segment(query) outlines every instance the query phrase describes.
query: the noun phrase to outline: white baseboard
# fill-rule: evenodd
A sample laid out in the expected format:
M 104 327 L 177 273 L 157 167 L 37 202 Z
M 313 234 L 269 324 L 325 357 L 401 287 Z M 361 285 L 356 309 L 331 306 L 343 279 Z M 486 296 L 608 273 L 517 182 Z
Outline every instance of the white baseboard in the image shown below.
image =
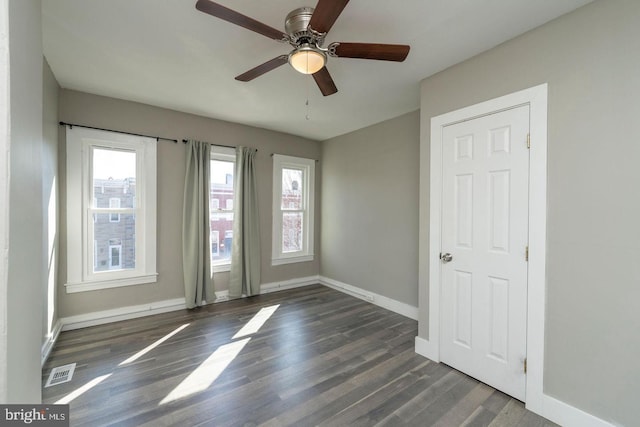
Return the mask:
M 227 290 L 223 290 L 225 291 L 216 291 L 215 294 L 216 298 L 214 302 L 214 303 L 218 303 L 228 301 L 229 299 L 229 291 Z
M 357 287 L 332 279 L 320 275 L 319 280 L 321 284 L 364 300 L 414 320 L 418 320 L 418 307 L 413 306 Z
M 566 427 L 615 427 L 615 424 L 610 423 L 594 416 L 566 403 L 543 393 L 542 406 L 539 411 L 535 410 L 533 411 L 553 422 Z
M 415 352 L 420 355 L 438 363 L 440 362 L 439 357 L 439 353 L 437 349 L 431 342 L 420 337 L 416 335 L 415 340 Z
M 177 298 L 175 299 L 167 300 L 146 304 L 122 307 L 114 309 L 95 312 L 66 317 L 61 319 L 63 331 L 71 330 L 131 319 L 157 314 L 184 309 L 185 309 L 185 298 Z
M 567 427 L 615 427 L 615 425 L 607 422 L 546 394 L 542 394 L 541 403 L 539 407 L 531 407 L 526 405 L 527 409 L 560 425 Z M 437 350 L 433 344 L 421 337 L 415 337 L 415 352 L 435 362 L 439 362 L 439 355 Z
M 273 282 L 269 283 L 261 284 L 260 290 L 260 294 L 264 294 L 278 291 L 296 288 L 306 286 L 312 285 L 320 283 L 320 277 L 317 275 L 294 279 L 278 282 Z
M 181 310 L 186 308 L 184 298 L 178 298 L 139 305 L 122 307 L 114 309 L 95 312 L 72 316 L 59 319 L 60 327 L 62 331 L 72 330 L 114 322 L 174 311 Z M 307 277 L 263 284 L 262 283 L 260 293 L 263 294 L 320 283 L 317 275 Z M 229 292 L 227 290 L 216 292 L 216 299 L 214 303 L 224 302 L 229 300 Z M 48 346 L 47 355 L 53 344 L 45 343 Z M 43 346 L 43 355 L 45 350 Z
M 50 354 L 52 349 L 56 342 L 63 327 L 62 321 L 59 318 L 54 325 L 52 330 L 45 340 L 42 346 L 41 351 L 41 367 L 44 365 Z
M 614 425 L 607 422 L 546 394 L 542 394 L 541 399 L 536 399 L 540 404 L 535 407 L 524 404 L 528 409 L 553 422 L 566 427 L 614 427 Z M 415 337 L 415 352 L 435 362 L 439 362 L 439 355 L 437 349 L 433 344 L 421 337 Z
M 90 313 L 62 318 L 57 321 L 50 335 L 42 345 L 42 365 L 46 361 L 61 331 L 65 331 L 168 312 L 186 309 L 184 297 L 169 300 Z M 263 294 L 315 284 L 319 283 L 415 320 L 418 318 L 418 308 L 366 290 L 322 276 L 310 276 L 301 278 L 262 284 L 260 293 Z M 615 427 L 615 424 L 607 422 L 553 397 L 543 394 L 541 408 L 530 408 L 540 415 L 558 424 L 569 427 Z M 415 337 L 415 352 L 431 360 L 439 362 L 439 356 L 436 348 L 427 340 L 420 337 Z M 218 291 L 216 295 L 216 303 L 229 300 L 228 291 Z

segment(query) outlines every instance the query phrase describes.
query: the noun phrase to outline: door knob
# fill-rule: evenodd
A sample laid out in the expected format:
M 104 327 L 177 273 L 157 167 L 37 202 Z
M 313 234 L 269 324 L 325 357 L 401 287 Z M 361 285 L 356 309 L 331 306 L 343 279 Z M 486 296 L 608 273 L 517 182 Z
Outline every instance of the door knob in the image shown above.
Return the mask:
M 440 256 L 440 260 L 441 259 L 443 263 L 447 263 L 451 261 L 452 261 L 453 258 L 451 254 L 450 253 L 446 253 L 442 254 L 441 252 Z

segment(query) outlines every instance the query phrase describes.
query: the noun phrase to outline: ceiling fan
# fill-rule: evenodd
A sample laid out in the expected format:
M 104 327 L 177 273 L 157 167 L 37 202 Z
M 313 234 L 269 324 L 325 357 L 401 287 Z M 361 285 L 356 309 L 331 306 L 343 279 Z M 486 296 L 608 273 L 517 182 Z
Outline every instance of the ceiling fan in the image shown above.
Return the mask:
M 304 74 L 312 74 L 314 79 L 323 95 L 327 96 L 338 92 L 337 88 L 326 66 L 328 57 L 369 59 L 401 62 L 405 60 L 410 49 L 408 45 L 332 42 L 325 48 L 323 44 L 327 34 L 347 4 L 349 0 L 319 0 L 315 8 L 303 7 L 291 11 L 285 18 L 285 33 L 258 21 L 209 0 L 198 0 L 195 9 L 258 33 L 275 40 L 288 43 L 294 47 L 290 53 L 276 57 L 236 77 L 238 81 L 248 82 L 288 62 L 295 69 Z

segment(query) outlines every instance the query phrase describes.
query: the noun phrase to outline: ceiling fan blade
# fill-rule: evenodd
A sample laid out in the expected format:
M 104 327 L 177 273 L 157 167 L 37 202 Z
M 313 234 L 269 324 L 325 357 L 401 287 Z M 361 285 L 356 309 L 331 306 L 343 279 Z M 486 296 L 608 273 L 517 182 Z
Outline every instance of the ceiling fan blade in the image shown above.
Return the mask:
M 250 30 L 258 33 L 275 40 L 288 40 L 288 36 L 283 32 L 237 12 L 227 8 L 219 4 L 209 0 L 198 0 L 196 4 L 196 9 L 200 11 L 226 21 L 243 27 Z
M 309 24 L 312 29 L 320 33 L 327 33 L 333 25 L 349 1 L 350 0 L 319 0 L 316 6 Z
M 235 80 L 246 82 L 250 81 L 278 67 L 287 63 L 288 59 L 287 55 L 281 55 L 262 64 L 234 78 L 237 79 Z
M 405 60 L 410 50 L 410 46 L 406 45 L 383 44 L 365 43 L 333 43 L 329 46 L 330 52 L 334 47 L 336 57 L 381 60 L 401 62 Z
M 335 94 L 338 90 L 329 72 L 325 66 L 321 70 L 313 74 L 313 77 L 319 88 L 321 92 L 324 96 Z

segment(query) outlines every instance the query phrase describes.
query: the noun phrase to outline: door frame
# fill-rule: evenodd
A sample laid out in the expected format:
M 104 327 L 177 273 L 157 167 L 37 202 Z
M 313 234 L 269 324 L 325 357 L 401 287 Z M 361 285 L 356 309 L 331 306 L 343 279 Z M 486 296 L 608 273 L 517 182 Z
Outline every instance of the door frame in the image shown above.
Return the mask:
M 440 362 L 440 305 L 441 263 L 439 256 L 441 249 L 442 167 L 442 145 L 443 127 L 527 104 L 530 109 L 530 132 L 529 203 L 528 211 L 529 219 L 528 241 L 529 245 L 527 308 L 527 351 L 526 408 L 538 413 L 542 407 L 543 385 L 546 275 L 546 203 L 547 157 L 547 83 L 537 86 L 467 107 L 431 118 L 430 143 L 422 141 L 421 149 L 430 151 L 429 196 L 425 195 L 426 186 L 421 185 L 421 197 L 428 197 L 429 207 L 429 239 L 420 239 L 420 253 L 428 256 L 428 275 L 422 267 L 419 273 L 420 285 L 428 288 L 429 303 L 428 318 L 428 340 L 416 340 L 418 352 L 436 361 Z M 426 230 L 421 230 L 420 235 L 424 236 Z M 421 255 L 421 262 L 426 262 Z

